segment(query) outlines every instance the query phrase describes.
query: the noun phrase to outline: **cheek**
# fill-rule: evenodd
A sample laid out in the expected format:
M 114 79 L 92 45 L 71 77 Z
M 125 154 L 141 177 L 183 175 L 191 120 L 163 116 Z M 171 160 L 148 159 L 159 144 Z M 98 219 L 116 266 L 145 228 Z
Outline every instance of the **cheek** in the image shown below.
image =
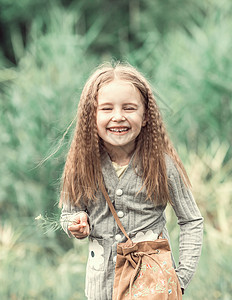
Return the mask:
M 144 115 L 140 112 L 137 112 L 136 114 L 132 116 L 133 115 L 127 116 L 127 120 L 135 127 L 137 128 L 141 128 L 143 126 L 145 119 Z
M 98 134 L 99 134 L 100 126 L 101 121 L 100 120 L 98 113 L 96 116 L 96 126 Z
M 106 126 L 108 122 L 106 117 L 100 113 L 98 113 L 96 119 L 97 128 L 98 130 L 101 129 Z
M 101 122 L 102 117 L 100 112 L 97 112 L 96 115 L 96 123 L 98 127 Z

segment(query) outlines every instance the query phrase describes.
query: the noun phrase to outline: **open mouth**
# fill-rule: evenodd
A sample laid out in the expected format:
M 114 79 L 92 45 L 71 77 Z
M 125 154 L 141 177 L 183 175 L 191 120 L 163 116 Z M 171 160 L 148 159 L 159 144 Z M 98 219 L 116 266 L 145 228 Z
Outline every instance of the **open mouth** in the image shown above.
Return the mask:
M 126 127 L 110 127 L 112 128 L 107 128 L 107 130 L 109 130 L 111 132 L 120 133 L 129 131 L 130 128 Z

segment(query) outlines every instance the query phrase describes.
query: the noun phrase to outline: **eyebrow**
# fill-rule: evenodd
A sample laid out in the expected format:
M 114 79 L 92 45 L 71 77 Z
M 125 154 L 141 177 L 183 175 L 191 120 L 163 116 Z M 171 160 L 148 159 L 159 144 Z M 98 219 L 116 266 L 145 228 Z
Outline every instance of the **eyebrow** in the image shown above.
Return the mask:
M 98 106 L 111 105 L 113 105 L 112 102 L 103 102 L 105 103 L 98 104 Z
M 125 102 L 127 103 L 123 103 L 122 106 L 130 105 L 137 106 L 139 105 L 137 103 L 129 102 Z M 115 105 L 111 102 L 105 102 L 97 105 L 99 106 L 112 105 L 112 106 Z

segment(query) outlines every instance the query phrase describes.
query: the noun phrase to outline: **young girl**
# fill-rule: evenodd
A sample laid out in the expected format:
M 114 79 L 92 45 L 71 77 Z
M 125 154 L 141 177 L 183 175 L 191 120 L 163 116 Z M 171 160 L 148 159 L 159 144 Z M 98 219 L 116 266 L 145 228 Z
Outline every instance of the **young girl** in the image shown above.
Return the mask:
M 63 174 L 63 182 L 60 203 L 63 207 L 61 217 L 62 227 L 69 236 L 81 239 L 89 236 L 89 255 L 86 273 L 86 296 L 91 300 L 103 300 L 112 299 L 117 243 L 127 241 L 116 223 L 105 199 L 99 187 L 104 184 L 121 222 L 132 241 L 137 242 L 157 239 L 161 231 L 163 237 L 169 239 L 166 227 L 165 210 L 167 203 L 171 204 L 177 216 L 180 227 L 179 254 L 179 266 L 175 269 L 183 291 L 187 287 L 196 269 L 201 252 L 203 229 L 203 219 L 189 189 L 190 183 L 185 170 L 167 134 L 158 108 L 150 86 L 143 76 L 135 69 L 127 65 L 118 64 L 116 67 L 106 66 L 100 68 L 90 77 L 83 90 L 79 104 L 76 129 L 68 155 Z

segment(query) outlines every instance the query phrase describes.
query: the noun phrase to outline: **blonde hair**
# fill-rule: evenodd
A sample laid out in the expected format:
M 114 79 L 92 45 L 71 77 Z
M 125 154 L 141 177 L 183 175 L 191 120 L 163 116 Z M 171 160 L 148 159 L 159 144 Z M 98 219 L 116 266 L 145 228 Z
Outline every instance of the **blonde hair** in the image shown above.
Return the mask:
M 134 68 L 128 65 L 122 64 L 117 64 L 116 66 L 106 65 L 101 66 L 94 72 L 85 85 L 81 95 L 77 113 L 77 122 L 71 146 L 67 156 L 63 174 L 63 180 L 60 201 L 60 205 L 68 200 L 73 205 L 87 204 L 89 200 L 97 201 L 95 196 L 98 189 L 102 186 L 103 180 L 100 157 L 101 149 L 101 141 L 98 135 L 96 122 L 97 98 L 99 89 L 116 78 L 122 80 L 132 83 L 139 90 L 145 109 L 146 124 L 142 129 L 137 139 L 134 159 L 134 163 L 139 161 L 142 171 L 143 187 L 146 186 L 147 198 L 153 201 L 158 205 L 165 205 L 168 201 L 171 202 L 169 193 L 165 159 L 165 153 L 171 157 L 187 186 L 191 185 L 184 167 L 179 157 L 168 136 L 159 110 L 151 88 L 147 80 Z

